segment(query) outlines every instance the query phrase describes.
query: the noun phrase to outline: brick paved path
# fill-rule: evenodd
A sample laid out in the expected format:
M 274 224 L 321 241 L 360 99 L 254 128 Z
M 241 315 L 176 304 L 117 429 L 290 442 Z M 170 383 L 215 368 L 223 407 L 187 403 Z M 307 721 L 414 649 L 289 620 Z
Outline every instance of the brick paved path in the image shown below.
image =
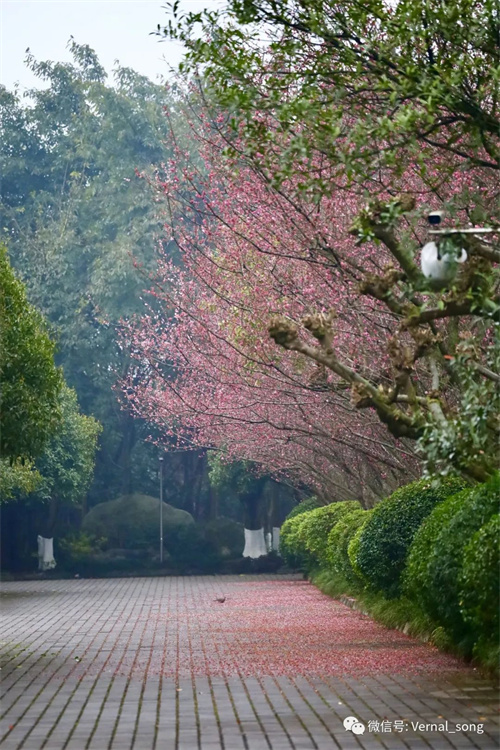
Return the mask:
M 297 577 L 280 575 L 11 582 L 2 584 L 0 642 L 2 661 L 2 696 L 0 706 L 0 748 L 8 750 L 298 750 L 341 748 L 498 748 L 497 690 L 469 667 L 395 631 L 388 631 L 364 616 L 327 597 Z M 345 731 L 342 720 L 353 715 L 365 724 L 364 735 Z M 456 724 L 478 725 L 484 731 L 464 730 Z M 440 727 L 412 727 L 412 723 L 444 725 Z M 224 595 L 227 600 L 221 605 L 214 598 Z

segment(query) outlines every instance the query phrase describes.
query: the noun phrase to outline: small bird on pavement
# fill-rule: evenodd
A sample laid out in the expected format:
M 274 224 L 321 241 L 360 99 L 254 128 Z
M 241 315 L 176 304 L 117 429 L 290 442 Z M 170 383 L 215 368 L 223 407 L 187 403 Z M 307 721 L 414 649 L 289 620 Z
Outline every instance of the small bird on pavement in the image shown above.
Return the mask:
M 214 600 L 220 603 L 224 603 L 226 601 L 226 597 L 225 596 L 222 596 L 218 597 Z

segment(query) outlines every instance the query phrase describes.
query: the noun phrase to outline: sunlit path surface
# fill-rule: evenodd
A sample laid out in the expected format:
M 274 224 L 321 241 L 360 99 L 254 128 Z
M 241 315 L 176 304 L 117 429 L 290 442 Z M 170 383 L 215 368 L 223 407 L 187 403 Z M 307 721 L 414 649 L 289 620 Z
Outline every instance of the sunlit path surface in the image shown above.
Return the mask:
M 12 582 L 2 584 L 1 622 L 2 685 L 0 747 L 10 750 L 86 750 L 129 749 L 141 750 L 300 750 L 338 748 L 499 748 L 497 692 L 491 683 L 452 657 L 381 626 L 325 596 L 300 578 L 280 575 Z M 344 719 L 353 716 L 359 721 L 350 731 L 344 728 Z

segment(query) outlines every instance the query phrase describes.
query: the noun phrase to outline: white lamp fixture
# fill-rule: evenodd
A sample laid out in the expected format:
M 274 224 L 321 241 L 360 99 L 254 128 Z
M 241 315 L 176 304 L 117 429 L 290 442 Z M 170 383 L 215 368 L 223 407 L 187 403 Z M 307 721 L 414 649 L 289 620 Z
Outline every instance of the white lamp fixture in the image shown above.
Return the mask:
M 421 269 L 424 276 L 430 280 L 441 282 L 447 282 L 453 280 L 457 272 L 458 264 L 464 263 L 467 259 L 467 252 L 463 249 L 454 251 L 447 242 L 447 249 L 443 252 L 433 240 L 424 245 L 421 252 Z

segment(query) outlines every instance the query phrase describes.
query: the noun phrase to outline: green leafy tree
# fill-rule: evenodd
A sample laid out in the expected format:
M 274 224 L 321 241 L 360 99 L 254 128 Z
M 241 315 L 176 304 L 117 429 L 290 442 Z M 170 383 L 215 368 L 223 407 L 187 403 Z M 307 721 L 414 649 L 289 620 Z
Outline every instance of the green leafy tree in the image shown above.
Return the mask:
M 101 430 L 100 424 L 94 418 L 80 414 L 76 393 L 65 385 L 61 391 L 60 398 L 61 426 L 49 441 L 43 453 L 36 462 L 36 468 L 41 476 L 41 481 L 36 490 L 35 498 L 49 505 L 49 515 L 44 533 L 49 537 L 53 535 L 59 507 L 63 505 L 76 505 L 82 501 L 90 486 L 93 477 L 98 436 Z
M 352 0 L 340 4 L 322 0 L 230 0 L 223 9 L 201 13 L 184 12 L 183 2 L 176 3 L 176 15 L 166 28 L 157 31 L 182 40 L 189 49 L 182 67 L 189 72 L 202 64 L 205 84 L 218 103 L 234 114 L 233 125 L 245 129 L 247 154 L 261 153 L 272 168 L 274 182 L 280 184 L 304 159 L 311 158 L 311 170 L 302 175 L 302 188 L 315 185 L 321 193 L 325 187 L 322 177 L 324 165 L 314 168 L 311 157 L 319 150 L 341 172 L 365 181 L 367 175 L 376 176 L 384 166 L 401 170 L 401 148 L 411 148 L 410 158 L 425 170 L 430 153 L 440 153 L 463 159 L 465 164 L 498 169 L 500 153 L 498 143 L 498 95 L 500 60 L 498 53 L 498 15 L 495 0 L 446 2 L 401 0 L 387 4 L 372 0 L 362 5 Z M 279 166 L 271 156 L 273 145 L 280 145 Z M 282 133 L 289 137 L 286 151 L 281 148 Z M 270 114 L 274 127 L 263 116 Z
M 58 362 L 63 366 L 66 380 L 76 391 L 84 413 L 95 415 L 104 426 L 92 495 L 94 501 L 129 490 L 134 482 L 143 490 L 156 487 L 156 449 L 145 445 L 146 426 L 122 410 L 114 389 L 115 380 L 130 371 L 130 357 L 125 345 L 117 341 L 118 322 L 143 309 L 142 292 L 159 256 L 173 253 L 173 245 L 160 241 L 163 229 L 147 178 L 169 156 L 168 129 L 163 107 L 174 107 L 165 89 L 127 68 L 115 68 L 113 85 L 107 83 L 105 72 L 91 48 L 71 42 L 72 63 L 37 62 L 30 53 L 26 63 L 46 86 L 29 92 L 29 104 L 24 104 L 18 91 L 10 92 L 0 86 L 0 166 L 2 171 L 0 227 L 9 244 L 17 270 L 26 281 L 29 297 L 50 322 L 58 337 Z M 140 179 L 137 172 L 144 173 L 147 179 Z
M 54 365 L 55 345 L 48 335 L 47 328 L 41 315 L 27 300 L 24 285 L 16 277 L 10 265 L 5 246 L 0 247 L 0 453 L 2 460 L 31 459 L 39 455 L 60 424 L 61 416 L 59 405 L 59 397 L 63 381 L 61 370 Z
M 24 496 L 35 491 L 40 484 L 41 478 L 39 472 L 35 469 L 32 461 L 23 461 L 19 459 L 12 462 L 6 459 L 0 459 L 0 503 L 13 499 L 19 496 Z
M 280 526 L 292 501 L 292 488 L 273 480 L 269 475 L 259 475 L 257 467 L 248 461 L 230 461 L 224 453 L 215 451 L 208 451 L 208 470 L 211 492 L 212 517 L 219 515 L 244 521 L 246 528 L 257 529 L 263 526 L 269 531 L 275 526 Z

